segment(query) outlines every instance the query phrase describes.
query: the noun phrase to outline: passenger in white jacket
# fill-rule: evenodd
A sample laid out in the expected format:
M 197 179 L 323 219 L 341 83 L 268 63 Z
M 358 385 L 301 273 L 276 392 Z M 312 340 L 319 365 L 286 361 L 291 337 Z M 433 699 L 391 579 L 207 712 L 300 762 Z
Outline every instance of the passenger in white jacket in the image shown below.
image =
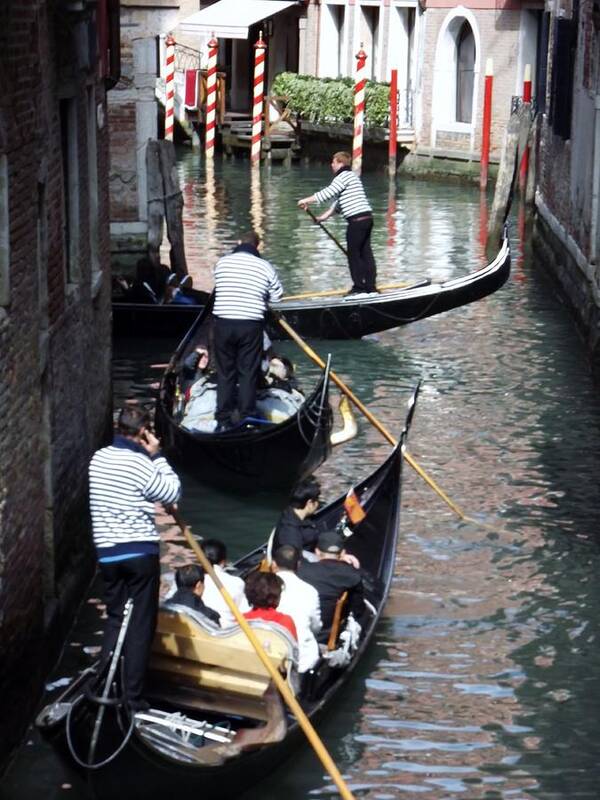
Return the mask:
M 322 626 L 318 591 L 298 577 L 296 573 L 300 557 L 299 551 L 291 545 L 283 545 L 276 550 L 272 557 L 272 570 L 284 581 L 284 587 L 277 610 L 292 617 L 296 627 L 298 635 L 299 659 L 298 672 L 303 673 L 314 667 L 319 658 L 319 649 L 315 634 L 319 632 Z
M 226 546 L 222 541 L 215 539 L 207 539 L 202 542 L 202 548 L 207 558 L 212 564 L 216 574 L 235 602 L 241 613 L 249 611 L 250 607 L 246 598 L 244 581 L 239 577 L 232 575 L 225 570 L 227 558 Z M 218 612 L 220 616 L 220 624 L 222 628 L 230 627 L 236 624 L 236 620 L 216 585 L 208 575 L 206 575 L 202 601 L 210 608 Z

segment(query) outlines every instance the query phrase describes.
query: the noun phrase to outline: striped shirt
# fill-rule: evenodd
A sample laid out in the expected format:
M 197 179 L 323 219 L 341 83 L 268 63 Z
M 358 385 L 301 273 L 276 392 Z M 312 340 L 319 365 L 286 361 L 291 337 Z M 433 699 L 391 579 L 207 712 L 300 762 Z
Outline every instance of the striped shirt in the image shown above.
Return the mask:
M 254 254 L 255 249 L 247 245 L 239 245 L 232 254 L 222 257 L 217 263 L 214 270 L 215 286 L 215 299 L 213 311 L 215 317 L 238 320 L 263 320 L 268 303 L 278 301 L 283 296 L 283 289 L 275 268 L 267 261 Z
M 141 446 L 125 437 L 116 435 L 112 445 L 97 451 L 92 458 L 89 467 L 90 508 L 91 512 L 94 544 L 99 558 L 111 557 L 128 554 L 158 553 L 159 537 L 154 520 L 154 503 L 173 504 L 179 499 L 181 490 L 179 479 L 164 457 L 159 456 L 152 459 Z
M 348 219 L 356 215 L 371 213 L 372 209 L 368 201 L 360 178 L 348 167 L 344 167 L 337 172 L 332 182 L 325 188 L 313 194 L 316 202 L 321 203 L 337 198 L 336 210 L 342 214 L 344 218 Z

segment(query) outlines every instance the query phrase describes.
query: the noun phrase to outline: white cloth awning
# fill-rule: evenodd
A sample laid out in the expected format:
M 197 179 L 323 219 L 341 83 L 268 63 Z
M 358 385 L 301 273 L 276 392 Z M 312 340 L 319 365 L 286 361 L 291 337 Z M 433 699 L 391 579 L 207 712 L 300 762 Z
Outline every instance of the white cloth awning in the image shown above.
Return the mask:
M 213 35 L 219 38 L 247 39 L 249 27 L 259 21 L 270 17 L 296 4 L 296 0 L 218 0 L 220 1 L 193 14 L 182 21 L 179 26 L 182 32 L 209 38 Z

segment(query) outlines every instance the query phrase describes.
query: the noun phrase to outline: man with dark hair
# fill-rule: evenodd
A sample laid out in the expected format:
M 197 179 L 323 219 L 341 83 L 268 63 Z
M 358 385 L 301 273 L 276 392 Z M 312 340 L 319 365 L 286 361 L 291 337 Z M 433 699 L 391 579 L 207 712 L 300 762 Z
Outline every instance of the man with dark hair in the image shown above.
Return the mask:
M 229 593 L 239 609 L 242 613 L 250 609 L 246 598 L 244 581 L 240 578 L 231 574 L 226 571 L 227 552 L 225 544 L 221 540 L 215 539 L 202 540 L 201 545 L 206 557 L 212 565 L 218 578 Z M 223 628 L 237 624 L 236 620 L 218 588 L 210 576 L 206 576 L 203 601 L 208 606 L 218 612 L 220 619 L 220 624 Z
M 205 587 L 205 570 L 198 564 L 189 564 L 177 569 L 175 573 L 175 579 L 177 590 L 168 600 L 168 604 L 178 604 L 187 606 L 202 614 L 218 626 L 220 623 L 220 617 L 218 613 L 212 609 L 206 606 L 202 599 Z
M 326 642 L 332 625 L 336 603 L 344 592 L 348 591 L 347 613 L 352 613 L 357 622 L 364 609 L 363 586 L 360 570 L 344 560 L 345 546 L 343 536 L 334 530 L 322 532 L 318 538 L 316 552 L 320 560 L 313 563 L 301 562 L 298 571 L 299 577 L 318 590 L 323 628 L 318 640 Z
M 263 351 L 264 318 L 268 303 L 277 301 L 282 297 L 283 291 L 277 272 L 271 264 L 259 256 L 259 238 L 254 231 L 249 231 L 239 241 L 232 254 L 223 257 L 217 262 L 214 272 L 215 283 L 214 318 L 214 342 L 217 373 L 217 432 L 226 432 L 234 426 L 233 415 L 237 408 L 240 422 L 256 416 L 256 393 Z
M 373 223 L 372 209 L 367 199 L 360 177 L 351 170 L 352 158 L 346 151 L 335 152 L 332 158 L 331 167 L 335 177 L 329 185 L 312 195 L 299 200 L 297 205 L 306 209 L 310 203 L 320 203 L 330 200 L 334 201 L 328 210 L 316 218 L 321 223 L 337 212 L 341 213 L 348 223 L 347 232 L 347 256 L 353 285 L 348 294 L 376 292 L 376 266 L 371 247 L 370 240 Z
M 299 657 L 298 670 L 301 674 L 314 667 L 319 658 L 319 649 L 315 636 L 320 630 L 322 626 L 320 612 L 319 595 L 315 588 L 298 577 L 297 572 L 300 556 L 299 550 L 290 545 L 283 545 L 273 553 L 272 562 L 272 571 L 280 577 L 284 585 L 278 608 L 279 611 L 290 616 L 294 621 L 298 635 Z
M 290 545 L 296 548 L 301 554 L 303 550 L 312 550 L 316 544 L 319 532 L 317 525 L 310 519 L 319 507 L 320 497 L 320 484 L 315 478 L 309 478 L 296 485 L 291 495 L 289 504 L 283 512 L 276 526 L 273 542 L 273 551 L 284 545 Z
M 107 661 L 116 643 L 122 620 L 124 606 L 128 598 L 133 599 L 133 608 L 124 648 L 125 662 L 125 687 L 130 707 L 136 711 L 148 706 L 142 696 L 146 667 L 156 623 L 160 580 L 159 547 L 160 540 L 154 521 L 154 506 L 157 501 L 170 508 L 179 500 L 181 488 L 179 479 L 160 452 L 160 442 L 151 431 L 149 414 L 137 405 L 123 407 L 119 415 L 112 444 L 97 451 L 91 460 L 89 468 L 90 505 L 94 543 L 105 588 L 104 594 L 108 619 L 100 660 Z

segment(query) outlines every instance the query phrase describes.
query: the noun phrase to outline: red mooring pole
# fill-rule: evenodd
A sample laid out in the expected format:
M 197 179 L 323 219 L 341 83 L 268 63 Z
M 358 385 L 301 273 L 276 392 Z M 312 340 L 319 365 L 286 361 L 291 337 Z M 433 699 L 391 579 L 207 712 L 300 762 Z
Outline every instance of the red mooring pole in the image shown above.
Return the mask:
M 486 62 L 484 100 L 482 138 L 480 166 L 480 188 L 484 190 L 487 186 L 489 162 L 491 119 L 492 96 L 493 84 L 493 61 L 490 57 Z
M 526 144 L 521 160 L 519 178 L 519 190 L 521 197 L 524 197 L 526 189 L 529 157 L 529 146 Z M 523 103 L 530 103 L 532 98 L 531 65 L 527 64 L 524 71 L 523 96 Z
M 261 148 L 263 127 L 264 83 L 265 53 L 267 46 L 262 37 L 262 29 L 259 33 L 259 37 L 254 46 L 255 52 L 253 102 L 253 110 L 251 148 L 251 167 L 260 167 Z
M 205 130 L 205 155 L 206 159 L 214 159 L 216 124 L 217 90 L 217 69 L 218 41 L 213 34 L 208 44 L 207 92 L 206 103 Z
M 366 68 L 367 55 L 363 49 L 362 42 L 359 51 L 355 56 L 357 63 L 354 90 L 354 125 L 352 155 L 352 169 L 360 175 L 362 166 L 363 144 L 363 131 L 365 104 Z
M 396 172 L 397 144 L 398 99 L 398 73 L 397 69 L 391 69 L 390 99 L 390 106 L 389 145 L 389 173 L 390 177 L 395 176 Z
M 174 108 L 175 86 L 174 78 L 175 76 L 175 40 L 170 33 L 165 39 L 166 51 L 165 92 L 165 126 L 164 139 L 173 141 L 174 127 Z

